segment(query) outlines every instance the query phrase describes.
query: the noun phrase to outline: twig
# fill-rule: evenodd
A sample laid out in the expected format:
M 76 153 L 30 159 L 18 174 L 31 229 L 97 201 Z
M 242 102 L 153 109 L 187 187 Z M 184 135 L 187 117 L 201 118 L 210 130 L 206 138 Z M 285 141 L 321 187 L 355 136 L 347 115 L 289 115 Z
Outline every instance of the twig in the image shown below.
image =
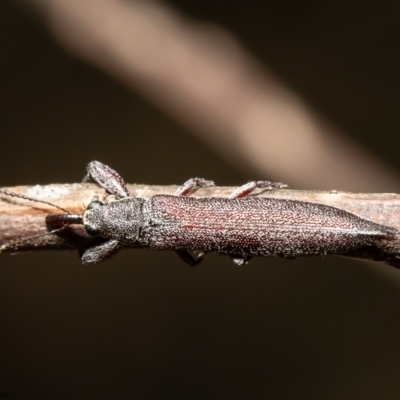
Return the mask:
M 72 226 L 64 231 L 54 234 L 48 234 L 45 218 L 47 214 L 61 212 L 48 205 L 0 194 L 0 252 L 20 252 L 30 250 L 48 250 L 81 249 L 100 239 L 89 237 L 81 226 Z M 258 192 L 257 196 L 300 200 L 324 204 L 340 208 L 377 223 L 395 228 L 400 231 L 400 195 L 384 193 L 358 193 L 288 190 Z M 82 213 L 90 202 L 95 199 L 106 200 L 107 196 L 106 192 L 94 184 L 56 184 L 44 186 L 22 186 L 5 188 L 10 191 L 37 199 L 51 202 L 74 213 Z M 379 241 L 374 246 L 362 248 L 342 255 L 350 257 L 367 259 L 385 262 L 396 267 L 400 266 L 400 238 L 392 241 L 385 240 Z M 178 186 L 160 186 L 138 185 L 127 185 L 133 197 L 149 198 L 157 194 L 173 194 Z M 211 187 L 197 189 L 195 196 L 227 197 L 236 188 L 228 187 Z

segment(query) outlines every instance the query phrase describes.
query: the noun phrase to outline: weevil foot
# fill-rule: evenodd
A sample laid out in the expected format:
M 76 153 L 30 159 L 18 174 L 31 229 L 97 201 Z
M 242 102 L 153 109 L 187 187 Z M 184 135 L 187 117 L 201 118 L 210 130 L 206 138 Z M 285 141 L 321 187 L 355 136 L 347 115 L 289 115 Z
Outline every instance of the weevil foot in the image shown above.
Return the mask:
M 176 252 L 179 257 L 186 263 L 190 266 L 194 267 L 200 264 L 203 260 L 206 254 L 202 252 L 197 255 L 197 257 L 195 257 L 188 252 L 184 250 L 177 250 Z
M 183 184 L 175 191 L 175 195 L 178 196 L 190 195 L 196 188 L 201 187 L 206 187 L 215 186 L 215 183 L 212 181 L 206 180 L 202 178 L 191 178 Z
M 88 164 L 87 169 L 87 173 L 83 179 L 83 182 L 93 181 L 98 184 L 111 194 L 116 196 L 119 199 L 123 198 L 130 197 L 130 195 L 125 183 L 121 176 L 114 170 L 106 165 L 98 161 L 93 161 Z
M 122 244 L 116 240 L 108 240 L 108 241 L 92 246 L 86 249 L 80 254 L 81 258 L 82 264 L 96 264 L 104 261 L 112 257 L 122 248 Z
M 237 198 L 244 197 L 248 195 L 258 188 L 263 188 L 267 190 L 279 189 L 286 188 L 289 186 L 287 185 L 279 182 L 261 181 L 252 181 L 241 186 L 232 193 L 229 197 L 230 198 Z
M 247 257 L 241 256 L 240 256 L 233 254 L 227 254 L 234 263 L 235 264 L 240 266 L 248 264 L 252 257 L 250 256 L 245 256 Z

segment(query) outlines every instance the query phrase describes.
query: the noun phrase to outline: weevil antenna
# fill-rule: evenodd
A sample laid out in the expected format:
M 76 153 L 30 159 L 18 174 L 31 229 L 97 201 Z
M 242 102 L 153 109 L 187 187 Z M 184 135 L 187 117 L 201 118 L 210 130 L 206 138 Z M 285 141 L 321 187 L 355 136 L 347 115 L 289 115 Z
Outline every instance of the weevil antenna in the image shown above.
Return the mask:
M 53 234 L 61 231 L 64 230 L 70 226 L 68 225 L 66 225 L 62 227 L 57 229 L 52 230 L 48 232 L 39 234 L 23 239 L 12 242 L 5 246 L 4 249 L 2 246 L 1 250 L 13 248 L 13 247 L 22 243 L 28 242 L 39 237 L 41 237 Z
M 67 210 L 59 206 L 49 202 L 42 200 L 35 199 L 28 196 L 9 191 L 5 189 L 0 188 L 0 193 L 2 193 L 11 197 L 15 197 L 34 202 L 36 202 L 44 204 L 49 205 L 58 209 L 65 212 L 66 213 L 70 214 L 70 211 Z

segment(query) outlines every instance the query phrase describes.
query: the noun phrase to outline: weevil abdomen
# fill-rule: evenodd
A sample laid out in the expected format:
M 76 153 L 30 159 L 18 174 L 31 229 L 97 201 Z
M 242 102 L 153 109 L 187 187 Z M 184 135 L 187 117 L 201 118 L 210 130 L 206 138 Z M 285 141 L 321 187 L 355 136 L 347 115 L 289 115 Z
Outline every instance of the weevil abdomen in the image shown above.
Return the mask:
M 292 200 L 250 197 L 230 199 L 224 198 L 195 198 L 179 196 L 156 195 L 144 204 L 143 209 L 145 223 L 141 234 L 143 242 L 153 249 L 178 250 L 194 250 L 232 254 L 245 257 L 260 256 L 275 256 L 291 258 L 301 256 L 313 256 L 339 253 L 359 247 L 373 244 L 375 240 L 386 238 L 391 239 L 396 236 L 397 231 L 362 218 L 337 208 L 319 204 Z

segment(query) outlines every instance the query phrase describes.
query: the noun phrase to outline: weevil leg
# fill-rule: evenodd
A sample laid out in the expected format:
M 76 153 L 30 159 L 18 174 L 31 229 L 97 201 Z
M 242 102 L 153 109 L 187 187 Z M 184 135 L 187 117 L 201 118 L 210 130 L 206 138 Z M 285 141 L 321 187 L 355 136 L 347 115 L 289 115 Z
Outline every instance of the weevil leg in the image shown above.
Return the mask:
M 109 240 L 107 241 L 93 246 L 86 249 L 80 254 L 81 258 L 82 264 L 86 265 L 89 264 L 96 264 L 104 261 L 110 258 L 116 254 L 121 248 L 122 244 L 116 240 Z
M 111 194 L 116 196 L 119 199 L 123 198 L 130 197 L 130 195 L 125 183 L 121 176 L 114 170 L 106 165 L 98 161 L 91 161 L 87 166 L 87 173 L 83 179 L 83 183 L 84 182 L 94 181 L 106 190 Z
M 235 264 L 240 266 L 248 264 L 252 257 L 250 256 L 245 257 L 236 255 L 234 254 L 227 254 L 234 263 Z
M 289 186 L 287 185 L 279 182 L 261 181 L 252 181 L 248 183 L 241 186 L 232 193 L 229 197 L 230 198 L 238 198 L 247 196 L 257 188 L 264 188 L 268 190 L 287 188 Z
M 186 263 L 190 266 L 193 267 L 194 267 L 200 264 L 203 260 L 205 256 L 205 253 L 202 252 L 197 255 L 197 257 L 193 257 L 190 253 L 184 250 L 177 250 L 176 252 L 179 257 Z
M 206 187 L 215 186 L 215 183 L 212 181 L 206 180 L 202 178 L 191 178 L 183 184 L 175 191 L 175 195 L 178 196 L 190 195 L 194 190 L 195 188 L 202 187 Z

